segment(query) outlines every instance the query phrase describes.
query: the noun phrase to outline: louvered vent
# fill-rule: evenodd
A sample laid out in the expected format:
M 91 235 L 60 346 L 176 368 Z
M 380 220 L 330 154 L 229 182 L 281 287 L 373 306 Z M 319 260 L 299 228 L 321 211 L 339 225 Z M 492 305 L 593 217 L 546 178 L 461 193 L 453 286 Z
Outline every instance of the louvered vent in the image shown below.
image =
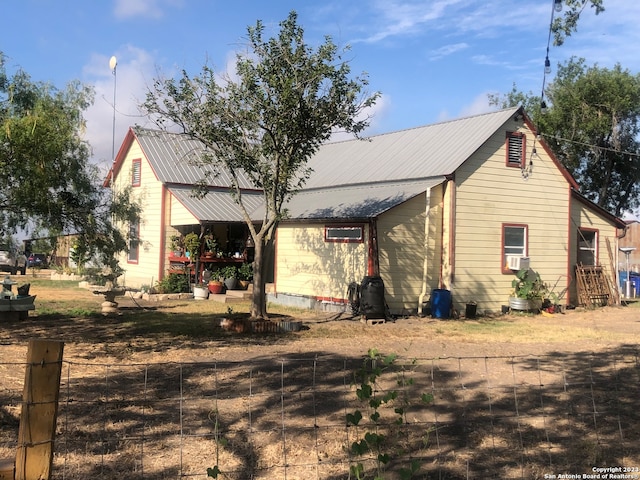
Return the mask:
M 521 166 L 523 162 L 523 156 L 524 136 L 520 135 L 515 135 L 513 134 L 508 137 L 508 156 L 507 160 L 509 165 L 514 165 Z

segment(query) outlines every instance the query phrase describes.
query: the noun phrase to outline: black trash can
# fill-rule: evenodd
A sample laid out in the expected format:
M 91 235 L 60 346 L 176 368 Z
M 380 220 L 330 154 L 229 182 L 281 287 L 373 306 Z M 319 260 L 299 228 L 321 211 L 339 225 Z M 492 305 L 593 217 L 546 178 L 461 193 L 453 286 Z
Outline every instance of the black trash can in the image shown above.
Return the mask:
M 384 297 L 384 284 L 382 278 L 378 276 L 365 276 L 363 279 L 360 290 L 360 314 L 369 319 L 386 318 L 386 305 Z

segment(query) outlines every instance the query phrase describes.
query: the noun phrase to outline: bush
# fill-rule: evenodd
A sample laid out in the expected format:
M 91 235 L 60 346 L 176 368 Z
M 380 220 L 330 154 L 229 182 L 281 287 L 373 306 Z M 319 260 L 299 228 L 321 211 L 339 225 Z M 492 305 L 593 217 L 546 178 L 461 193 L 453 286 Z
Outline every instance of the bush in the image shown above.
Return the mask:
M 155 288 L 159 293 L 176 293 L 189 292 L 189 283 L 188 279 L 186 275 L 182 274 L 171 273 L 163 278 L 162 280 L 157 282 Z

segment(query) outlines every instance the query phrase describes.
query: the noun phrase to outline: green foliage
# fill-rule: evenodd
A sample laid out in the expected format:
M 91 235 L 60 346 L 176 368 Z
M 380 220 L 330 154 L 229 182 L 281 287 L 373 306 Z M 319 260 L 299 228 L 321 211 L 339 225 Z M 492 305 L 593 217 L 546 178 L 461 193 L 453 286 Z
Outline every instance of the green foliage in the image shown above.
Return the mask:
M 379 378 L 393 365 L 397 358 L 395 354 L 383 356 L 375 349 L 370 349 L 361 366 L 354 374 L 354 380 L 356 387 L 356 396 L 366 407 L 370 424 L 370 429 L 361 424 L 365 417 L 360 409 L 346 415 L 346 425 L 365 430 L 363 435 L 351 444 L 351 452 L 356 458 L 369 456 L 373 455 L 376 463 L 374 480 L 383 480 L 385 467 L 393 459 L 394 451 L 394 438 L 381 433 L 383 427 L 388 420 L 386 415 L 392 405 L 394 406 L 391 424 L 400 426 L 404 424 L 411 399 L 407 396 L 405 388 L 414 382 L 402 375 L 398 377 L 397 384 L 400 390 L 383 391 L 378 384 Z M 408 467 L 402 467 L 399 472 L 402 480 L 408 480 L 415 477 L 419 471 L 420 463 L 413 459 Z M 365 468 L 362 462 L 358 461 L 350 466 L 350 475 L 359 480 L 367 478 Z M 429 394 L 421 394 L 419 401 L 424 404 L 430 404 L 433 400 L 433 396 Z
M 182 251 L 184 247 L 184 238 L 179 234 L 175 234 L 177 235 L 172 235 L 170 238 L 170 247 L 173 252 L 182 252 Z
M 233 278 L 237 278 L 238 272 L 238 268 L 234 265 L 227 265 L 223 267 L 222 267 L 217 270 L 217 274 L 218 274 L 220 278 L 226 279 Z
M 32 81 L 28 74 L 19 69 L 12 77 L 6 73 L 4 56 L 0 52 L 0 226 L 4 232 L 14 233 L 19 229 L 47 232 L 47 236 L 54 236 L 64 232 L 73 232 L 79 236 L 83 257 L 97 257 L 97 262 L 113 269 L 116 265 L 115 254 L 127 250 L 128 240 L 117 226 L 117 222 L 124 222 L 138 218 L 140 209 L 131 199 L 128 189 L 113 195 L 103 187 L 103 180 L 97 167 L 89 162 L 91 149 L 84 139 L 85 122 L 82 113 L 93 103 L 94 95 L 93 89 L 73 81 L 62 91 L 48 84 Z
M 584 10 L 588 6 L 594 9 L 595 16 L 604 11 L 603 4 L 605 0 L 564 0 L 565 6 L 563 14 L 554 18 L 552 25 L 552 31 L 554 35 L 554 45 L 562 45 L 565 39 L 577 30 L 578 21 Z
M 604 209 L 618 216 L 640 205 L 640 142 L 637 135 L 640 130 L 640 76 L 632 74 L 618 64 L 613 69 L 601 68 L 597 66 L 587 67 L 584 59 L 573 58 L 558 66 L 557 75 L 545 92 L 547 111 L 543 114 L 540 108 L 541 98 L 531 93 L 525 94 L 514 88 L 505 95 L 489 95 L 490 103 L 504 108 L 519 105 L 523 106 L 561 164 L 567 169 L 580 185 L 581 193 Z
M 545 297 L 548 291 L 547 286 L 542 281 L 539 273 L 528 269 L 521 269 L 516 274 L 516 278 L 512 280 L 512 286 L 514 290 L 514 295 L 519 298 L 526 299 L 541 299 Z
M 184 245 L 187 252 L 189 252 L 191 258 L 195 259 L 199 256 L 200 248 L 200 239 L 198 235 L 194 232 L 190 232 L 185 236 L 184 241 Z
M 183 71 L 179 79 L 156 79 L 141 108 L 163 128 L 168 124 L 178 124 L 186 135 L 201 142 L 208 150 L 197 162 L 219 171 L 223 169 L 231 175 L 232 196 L 242 211 L 255 246 L 254 274 L 258 283 L 257 294 L 252 296 L 252 317 L 266 318 L 266 301 L 263 272 L 263 249 L 272 239 L 276 224 L 284 216 L 283 206 L 305 183 L 311 173 L 307 163 L 311 157 L 336 129 L 359 135 L 368 125 L 369 118 L 360 114 L 376 102 L 378 94 L 368 96 L 364 90 L 368 83 L 366 75 L 352 78 L 349 64 L 329 37 L 316 49 L 306 43 L 303 28 L 297 24 L 297 15 L 293 10 L 281 24 L 278 34 L 270 38 L 264 38 L 265 25 L 260 21 L 247 29 L 248 41 L 246 51 L 237 55 L 234 78 L 222 77 L 205 64 L 199 76 L 191 76 Z M 264 193 L 265 219 L 257 229 L 244 205 L 240 186 L 248 183 Z
M 217 465 L 212 468 L 208 468 L 207 471 L 207 475 L 208 477 L 217 478 L 221 474 L 221 470 L 219 469 Z
M 250 281 L 253 277 L 253 268 L 251 264 L 244 262 L 238 269 L 237 276 L 238 274 L 238 279 L 243 280 Z
M 189 291 L 189 284 L 187 276 L 183 274 L 172 273 L 167 275 L 161 280 L 156 283 L 155 290 L 161 293 L 180 293 Z
M 558 67 L 558 74 L 546 92 L 550 107 L 547 113 L 538 118 L 540 130 L 558 158 L 577 180 L 585 196 L 619 217 L 623 212 L 639 206 L 640 190 L 640 144 L 638 137 L 640 126 L 640 76 L 632 74 L 617 64 L 611 69 L 595 66 L 587 67 L 584 59 L 573 58 Z

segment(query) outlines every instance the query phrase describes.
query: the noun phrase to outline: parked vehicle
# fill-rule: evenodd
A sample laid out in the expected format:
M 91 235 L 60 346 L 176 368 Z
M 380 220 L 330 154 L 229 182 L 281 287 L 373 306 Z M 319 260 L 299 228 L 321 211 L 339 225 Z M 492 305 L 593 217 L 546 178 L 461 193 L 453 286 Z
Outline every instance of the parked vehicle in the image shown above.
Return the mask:
M 27 267 L 48 268 L 48 263 L 46 254 L 38 253 L 31 253 L 28 258 L 27 263 Z
M 27 259 L 23 253 L 12 247 L 5 245 L 0 245 L 0 271 L 10 272 L 13 276 L 19 272 L 23 275 L 26 275 Z

